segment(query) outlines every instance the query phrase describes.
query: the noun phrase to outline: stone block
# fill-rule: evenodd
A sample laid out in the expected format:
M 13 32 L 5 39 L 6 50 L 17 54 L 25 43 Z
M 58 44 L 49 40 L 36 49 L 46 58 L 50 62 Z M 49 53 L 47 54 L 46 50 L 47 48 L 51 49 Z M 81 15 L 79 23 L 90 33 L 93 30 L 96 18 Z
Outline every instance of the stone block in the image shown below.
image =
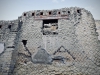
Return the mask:
M 42 49 L 37 50 L 39 51 L 34 55 L 32 55 L 32 59 L 33 63 L 39 63 L 42 64 L 40 63 L 45 64 L 51 64 L 52 63 L 52 59 L 50 55 L 51 54 L 48 54 L 46 50 L 41 48 Z

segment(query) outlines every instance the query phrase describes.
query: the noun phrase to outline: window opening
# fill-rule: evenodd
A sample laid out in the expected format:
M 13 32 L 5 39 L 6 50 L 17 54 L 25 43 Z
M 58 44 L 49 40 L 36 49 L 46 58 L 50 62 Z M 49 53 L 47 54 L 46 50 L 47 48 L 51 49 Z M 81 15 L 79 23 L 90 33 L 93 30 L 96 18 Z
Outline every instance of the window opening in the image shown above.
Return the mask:
M 43 28 L 42 26 L 43 35 L 54 35 L 58 34 L 56 30 L 58 29 L 58 19 L 51 19 L 47 20 L 43 20 Z
M 67 12 L 70 14 L 70 11 Z

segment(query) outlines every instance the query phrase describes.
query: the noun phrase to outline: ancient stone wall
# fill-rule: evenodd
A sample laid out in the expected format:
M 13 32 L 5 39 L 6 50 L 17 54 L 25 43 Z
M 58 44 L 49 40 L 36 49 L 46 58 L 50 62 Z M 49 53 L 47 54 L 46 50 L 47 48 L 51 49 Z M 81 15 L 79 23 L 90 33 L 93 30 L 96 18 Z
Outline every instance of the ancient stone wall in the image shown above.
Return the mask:
M 98 75 L 100 74 L 99 69 L 100 71 L 100 59 L 99 57 L 100 53 L 99 48 L 100 50 L 100 45 L 98 39 L 98 34 L 96 30 L 96 25 L 98 25 L 98 22 L 94 20 L 92 14 L 88 11 L 82 8 L 74 7 L 70 7 L 72 8 L 67 8 L 48 10 L 37 10 L 26 12 L 23 13 L 18 19 L 18 20 L 11 21 L 7 21 L 5 22 L 1 21 L 0 24 L 1 25 L 6 28 L 1 28 L 0 35 L 2 35 L 0 42 L 6 43 L 5 44 L 5 48 L 4 52 L 0 54 L 0 71 L 1 75 L 49 75 L 75 75 L 79 74 L 88 75 Z
M 18 46 L 18 59 L 16 65 L 16 67 L 14 73 L 17 74 L 23 73 L 23 75 L 27 73 L 28 74 L 44 74 L 42 75 L 48 74 L 48 75 L 52 74 L 53 71 L 50 70 L 51 66 L 54 71 L 53 75 L 58 74 L 65 74 L 62 72 L 70 72 L 71 69 L 73 72 L 73 74 L 77 74 L 79 72 L 86 74 L 92 75 L 96 74 L 98 75 L 99 69 L 97 68 L 95 69 L 97 66 L 95 60 L 98 56 L 95 56 L 99 50 L 98 43 L 98 35 L 96 31 L 96 28 L 95 21 L 93 18 L 92 14 L 88 11 L 82 8 L 62 8 L 64 9 L 50 10 L 38 10 L 34 11 L 24 12 L 22 16 L 22 22 L 23 22 L 20 35 Z M 34 69 L 29 67 L 30 64 L 33 68 L 35 65 L 36 70 Z M 40 70 L 40 67 L 45 68 L 45 70 Z M 49 62 L 52 65 L 48 65 Z M 70 70 L 67 70 L 67 68 L 70 68 Z M 55 29 L 54 27 L 56 26 L 57 28 Z M 25 46 L 24 44 L 27 42 L 27 43 Z M 44 65 L 43 63 L 45 63 L 45 67 Z M 65 68 L 63 67 L 66 66 Z M 72 69 L 75 68 L 74 70 Z M 62 70 L 61 72 L 59 71 Z M 45 53 L 45 57 L 44 55 Z M 59 66 L 59 70 L 58 68 Z M 77 69 L 77 73 L 76 71 Z

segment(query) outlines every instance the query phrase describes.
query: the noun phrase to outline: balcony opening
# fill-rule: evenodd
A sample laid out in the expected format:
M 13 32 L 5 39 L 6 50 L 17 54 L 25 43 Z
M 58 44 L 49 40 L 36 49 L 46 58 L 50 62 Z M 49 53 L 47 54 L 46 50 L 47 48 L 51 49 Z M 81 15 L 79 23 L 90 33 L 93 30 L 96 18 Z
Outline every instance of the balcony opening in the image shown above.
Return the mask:
M 36 14 L 32 13 L 32 17 L 33 16 Z
M 57 35 L 58 33 L 57 34 L 58 24 L 58 19 L 51 19 L 47 20 L 43 20 L 43 26 L 42 27 L 43 35 Z

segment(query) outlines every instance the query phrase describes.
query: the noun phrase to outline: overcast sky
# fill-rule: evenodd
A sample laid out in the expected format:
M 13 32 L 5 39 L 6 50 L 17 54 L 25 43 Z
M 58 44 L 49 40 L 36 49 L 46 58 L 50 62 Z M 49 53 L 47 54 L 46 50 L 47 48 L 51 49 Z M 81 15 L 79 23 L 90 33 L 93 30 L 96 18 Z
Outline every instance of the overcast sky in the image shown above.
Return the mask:
M 91 12 L 93 15 L 95 19 L 100 19 L 100 0 L 0 0 L 0 20 L 10 20 L 17 19 L 19 15 L 20 17 L 21 15 L 24 11 L 36 10 L 40 10 L 45 9 L 43 10 L 48 9 L 57 9 L 67 7 L 76 7 L 74 6 L 85 8 L 90 11 L 91 11 Z

